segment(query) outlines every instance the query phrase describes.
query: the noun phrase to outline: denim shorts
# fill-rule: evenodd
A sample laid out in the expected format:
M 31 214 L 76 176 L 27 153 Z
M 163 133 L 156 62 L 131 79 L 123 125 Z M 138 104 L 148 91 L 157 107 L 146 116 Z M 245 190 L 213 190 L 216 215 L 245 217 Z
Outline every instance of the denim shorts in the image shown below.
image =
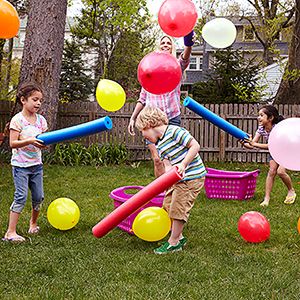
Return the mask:
M 181 116 L 179 115 L 169 120 L 169 125 L 171 125 L 180 126 L 181 124 Z M 153 144 L 153 143 L 146 139 L 145 141 L 146 145 Z
M 28 188 L 30 189 L 31 193 L 32 202 L 32 206 L 33 210 L 39 211 L 41 204 L 44 199 L 43 184 L 43 165 L 34 165 L 36 166 L 26 167 L 27 168 L 13 166 L 12 171 L 14 182 L 15 187 L 14 200 L 10 208 L 10 210 L 14 212 L 21 213 L 25 205 L 27 199 L 28 193 Z

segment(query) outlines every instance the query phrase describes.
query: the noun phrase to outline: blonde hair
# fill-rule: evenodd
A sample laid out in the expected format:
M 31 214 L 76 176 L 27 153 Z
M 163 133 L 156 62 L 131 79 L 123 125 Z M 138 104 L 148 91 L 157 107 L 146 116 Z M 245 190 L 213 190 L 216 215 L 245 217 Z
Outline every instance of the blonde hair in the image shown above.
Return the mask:
M 167 125 L 168 123 L 168 119 L 166 114 L 162 110 L 157 107 L 146 106 L 140 113 L 137 118 L 136 121 L 135 125 L 139 131 L 150 128 L 154 128 L 163 125 Z
M 166 35 L 161 36 L 161 37 L 158 41 L 157 49 L 160 51 L 160 44 L 162 40 L 166 37 L 171 41 L 172 45 L 172 47 L 171 45 L 172 49 L 171 54 L 176 57 L 176 47 L 174 39 L 170 36 L 165 34 Z

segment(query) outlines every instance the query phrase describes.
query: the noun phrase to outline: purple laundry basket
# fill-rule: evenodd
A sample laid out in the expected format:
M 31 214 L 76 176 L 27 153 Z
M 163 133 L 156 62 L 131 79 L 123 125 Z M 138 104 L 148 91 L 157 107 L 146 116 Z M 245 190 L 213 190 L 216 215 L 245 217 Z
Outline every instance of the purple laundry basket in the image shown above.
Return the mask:
M 132 229 L 132 225 L 135 218 L 139 212 L 148 207 L 154 206 L 158 207 L 162 207 L 164 197 L 164 193 L 161 193 L 139 209 L 124 220 L 116 227 L 118 227 L 122 230 L 127 232 L 130 234 L 134 234 Z M 126 201 L 131 198 L 134 194 L 135 193 L 127 193 L 125 192 L 132 191 L 137 191 L 137 192 L 144 188 L 144 186 L 123 186 L 112 191 L 109 196 L 114 200 L 114 205 L 115 209 L 121 205 Z
M 246 172 L 226 171 L 209 168 L 206 168 L 208 173 L 206 174 L 205 183 L 205 189 L 207 198 L 211 198 L 231 200 L 233 199 L 240 200 L 245 200 L 253 197 L 256 189 L 256 184 L 257 178 L 260 172 L 260 169 L 250 172 Z

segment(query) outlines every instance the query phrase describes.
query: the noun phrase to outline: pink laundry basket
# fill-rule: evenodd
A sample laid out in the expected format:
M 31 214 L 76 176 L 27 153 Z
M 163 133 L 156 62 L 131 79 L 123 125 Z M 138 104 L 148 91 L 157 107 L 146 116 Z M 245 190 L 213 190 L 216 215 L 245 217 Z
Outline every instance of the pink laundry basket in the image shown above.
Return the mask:
M 256 183 L 260 170 L 256 170 L 251 172 L 244 172 L 226 171 L 209 168 L 206 168 L 208 173 L 206 174 L 205 183 L 205 189 L 207 198 L 227 199 L 228 200 L 234 199 L 239 200 L 245 200 L 253 197 L 256 189 Z
M 130 234 L 134 234 L 132 230 L 132 225 L 135 218 L 139 212 L 148 207 L 154 206 L 158 207 L 162 207 L 164 197 L 164 193 L 161 193 L 139 209 L 124 220 L 116 227 L 118 227 L 124 231 L 128 232 Z M 109 194 L 110 198 L 114 199 L 114 205 L 115 209 L 125 202 L 127 200 L 131 198 L 134 194 L 130 193 L 125 193 L 127 192 L 138 191 L 144 188 L 143 186 L 124 186 L 114 190 Z

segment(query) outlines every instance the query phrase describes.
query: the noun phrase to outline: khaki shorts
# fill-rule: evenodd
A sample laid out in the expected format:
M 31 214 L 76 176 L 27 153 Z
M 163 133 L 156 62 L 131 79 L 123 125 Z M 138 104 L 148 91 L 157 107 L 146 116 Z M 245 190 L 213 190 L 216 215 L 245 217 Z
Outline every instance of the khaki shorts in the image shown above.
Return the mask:
M 205 177 L 196 179 L 179 182 L 174 185 L 168 190 L 166 192 L 163 204 L 163 208 L 167 211 L 171 219 L 181 220 L 187 222 L 189 217 L 190 211 L 194 205 L 195 200 L 198 195 L 204 184 Z

